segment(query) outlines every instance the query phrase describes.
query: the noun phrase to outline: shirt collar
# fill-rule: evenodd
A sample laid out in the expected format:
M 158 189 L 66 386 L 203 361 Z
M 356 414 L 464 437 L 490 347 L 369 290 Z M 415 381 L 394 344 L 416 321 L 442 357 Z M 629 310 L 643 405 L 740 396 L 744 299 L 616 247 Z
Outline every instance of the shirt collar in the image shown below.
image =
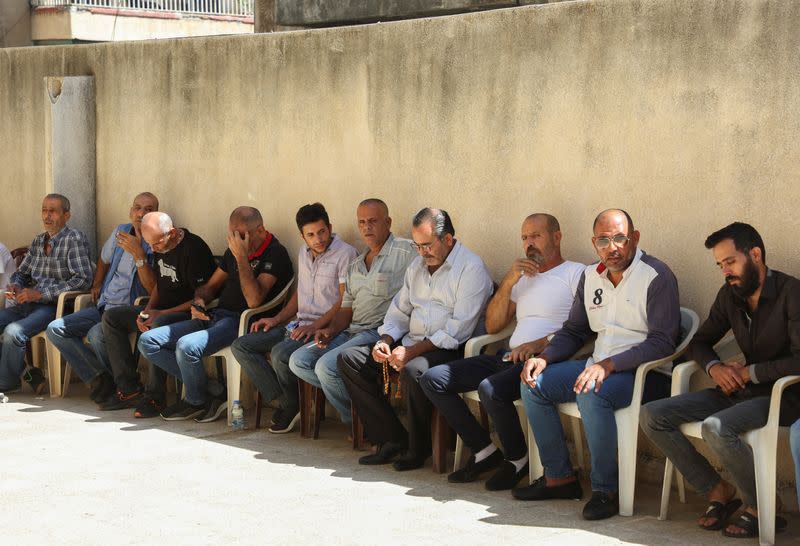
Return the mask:
M 273 239 L 273 235 L 267 230 L 265 240 L 259 248 L 254 252 L 248 256 L 248 262 L 262 255 Z
M 43 240 L 45 243 L 49 242 L 52 244 L 57 241 L 66 236 L 69 230 L 69 227 L 65 225 L 61 230 L 51 237 L 46 231 L 42 235 Z

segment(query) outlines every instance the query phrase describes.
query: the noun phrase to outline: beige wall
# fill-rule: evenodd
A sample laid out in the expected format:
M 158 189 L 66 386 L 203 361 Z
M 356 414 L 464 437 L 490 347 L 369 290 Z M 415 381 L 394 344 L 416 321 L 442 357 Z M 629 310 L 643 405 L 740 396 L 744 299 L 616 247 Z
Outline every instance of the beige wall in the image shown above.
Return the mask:
M 97 88 L 97 173 L 100 239 L 125 216 L 132 196 L 141 189 L 155 191 L 179 222 L 207 238 L 215 251 L 222 252 L 227 214 L 236 205 L 250 203 L 262 209 L 269 227 L 295 251 L 299 242 L 292 219 L 297 206 L 317 199 L 326 204 L 341 235 L 355 241 L 354 206 L 364 196 L 381 196 L 390 204 L 398 234 L 407 235 L 411 214 L 426 204 L 449 208 L 461 241 L 484 256 L 497 280 L 518 252 L 518 226 L 523 216 L 534 210 L 552 211 L 562 222 L 567 257 L 591 261 L 590 228 L 595 213 L 608 206 L 627 207 L 642 232 L 641 247 L 670 263 L 680 280 L 683 303 L 705 314 L 722 279 L 702 243 L 707 233 L 735 219 L 753 222 L 765 237 L 771 266 L 796 274 L 799 189 L 795 181 L 800 160 L 800 2 L 782 1 L 644 0 L 573 2 L 358 27 L 261 35 L 77 46 L 0 50 L 0 182 L 6 201 L 0 221 L 0 240 L 23 245 L 39 227 L 37 210 L 44 187 L 43 76 L 94 74 Z
M 136 11 L 130 11 L 123 14 L 112 14 L 84 9 L 69 8 L 59 9 L 46 8 L 34 10 L 32 20 L 32 39 L 37 41 L 58 40 L 117 41 L 172 38 L 190 36 L 203 36 L 229 34 L 245 34 L 253 32 L 254 25 L 237 19 L 221 17 L 214 18 L 185 15 L 175 18 L 154 12 L 155 16 L 135 16 Z

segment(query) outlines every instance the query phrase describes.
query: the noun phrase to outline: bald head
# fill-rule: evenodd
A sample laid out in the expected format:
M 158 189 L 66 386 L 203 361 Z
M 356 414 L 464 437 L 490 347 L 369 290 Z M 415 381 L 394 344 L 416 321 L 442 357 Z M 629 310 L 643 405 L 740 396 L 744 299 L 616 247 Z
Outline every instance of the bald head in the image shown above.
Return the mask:
M 626 234 L 629 234 L 633 232 L 635 228 L 632 220 L 629 214 L 625 210 L 621 209 L 611 208 L 612 209 L 607 209 L 599 213 L 595 219 L 593 225 L 593 231 L 596 232 L 598 224 L 603 223 L 610 223 L 608 222 L 619 223 L 624 217 L 625 224 L 627 229 Z
M 174 227 L 173 221 L 167 213 L 154 211 L 155 212 L 146 213 L 142 219 L 142 230 L 143 234 L 147 232 L 157 236 L 162 236 L 170 232 Z
M 233 210 L 230 216 L 229 221 L 230 224 L 244 224 L 247 228 L 248 231 L 254 230 L 263 224 L 263 219 L 259 210 L 253 207 L 247 206 L 240 206 Z

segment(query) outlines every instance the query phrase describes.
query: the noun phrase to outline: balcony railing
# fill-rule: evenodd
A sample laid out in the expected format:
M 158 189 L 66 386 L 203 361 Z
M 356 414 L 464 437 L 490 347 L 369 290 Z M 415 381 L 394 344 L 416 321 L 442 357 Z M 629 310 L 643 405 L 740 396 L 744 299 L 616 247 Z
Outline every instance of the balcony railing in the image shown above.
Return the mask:
M 252 17 L 254 12 L 254 0 L 31 0 L 31 5 L 35 7 L 63 7 L 72 6 L 92 8 L 91 7 L 121 9 L 135 11 L 146 11 L 175 12 L 219 16 Z

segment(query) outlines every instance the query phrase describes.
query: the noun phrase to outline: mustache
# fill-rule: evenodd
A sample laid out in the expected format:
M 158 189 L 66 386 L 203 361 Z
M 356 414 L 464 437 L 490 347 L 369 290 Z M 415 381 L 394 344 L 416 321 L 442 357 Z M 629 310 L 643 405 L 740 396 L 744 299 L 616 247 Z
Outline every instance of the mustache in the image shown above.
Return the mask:
M 725 277 L 725 281 L 729 283 L 730 282 L 736 280 L 741 280 L 741 277 L 732 275 L 729 275 Z

